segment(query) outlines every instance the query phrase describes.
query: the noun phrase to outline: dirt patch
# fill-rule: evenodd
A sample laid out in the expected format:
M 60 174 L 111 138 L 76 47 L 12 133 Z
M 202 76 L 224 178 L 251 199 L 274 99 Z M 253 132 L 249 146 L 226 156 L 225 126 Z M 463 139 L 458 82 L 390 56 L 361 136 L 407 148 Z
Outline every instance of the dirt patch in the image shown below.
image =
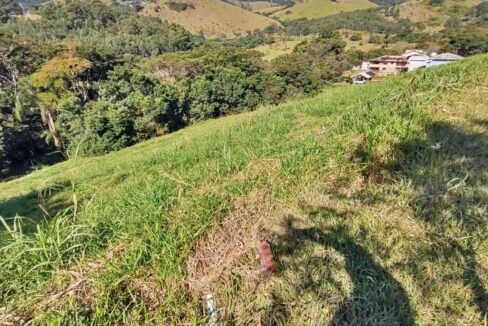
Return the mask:
M 238 275 L 244 279 L 250 284 L 256 284 L 261 277 L 259 261 L 255 258 L 257 245 L 266 237 L 265 221 L 268 215 L 248 210 L 238 210 L 226 218 L 217 226 L 208 232 L 197 242 L 194 255 L 187 261 L 187 268 L 188 276 L 187 281 L 190 291 L 199 297 L 205 293 L 214 291 L 227 282 L 230 275 Z
M 264 278 L 261 274 L 259 261 L 256 256 L 259 243 L 263 240 L 267 240 L 270 234 L 268 230 L 274 208 L 271 197 L 271 187 L 279 175 L 280 161 L 272 158 L 262 158 L 253 160 L 243 169 L 233 177 L 234 181 L 242 181 L 254 178 L 260 178 L 253 191 L 241 197 L 236 198 L 235 204 L 236 210 L 217 225 L 210 229 L 197 241 L 194 253 L 187 261 L 187 281 L 189 289 L 194 295 L 200 296 L 208 292 L 214 292 L 219 288 L 225 287 L 229 280 L 230 276 L 237 276 L 249 285 L 255 286 Z
M 206 234 L 199 239 L 196 245 L 194 254 L 187 261 L 187 283 L 189 291 L 197 298 L 201 298 L 204 305 L 206 301 L 202 298 L 207 294 L 211 294 L 215 300 L 217 317 L 220 324 L 255 324 L 258 320 L 259 302 L 255 299 L 264 295 L 273 287 L 276 273 L 263 271 L 258 253 L 258 248 L 262 240 L 270 241 L 272 251 L 273 249 L 272 222 L 274 218 L 272 206 L 263 198 L 259 209 L 239 208 L 216 226 L 208 230 Z M 204 312 L 208 308 L 204 307 Z

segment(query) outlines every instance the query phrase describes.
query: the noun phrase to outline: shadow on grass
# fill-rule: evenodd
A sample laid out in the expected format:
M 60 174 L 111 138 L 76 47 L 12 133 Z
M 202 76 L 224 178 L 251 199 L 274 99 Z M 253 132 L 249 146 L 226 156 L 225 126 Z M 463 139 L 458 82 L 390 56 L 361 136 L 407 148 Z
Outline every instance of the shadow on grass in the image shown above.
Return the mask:
M 441 240 L 429 249 L 427 256 L 437 260 L 440 256 L 462 264 L 464 281 L 471 289 L 474 300 L 473 304 L 484 319 L 488 314 L 488 291 L 479 274 L 480 267 L 477 258 L 477 249 L 486 238 L 488 223 L 486 216 L 488 197 L 483 189 L 488 183 L 488 131 L 479 129 L 488 128 L 488 120 L 470 120 L 472 125 L 477 127 L 475 132 L 459 128 L 449 123 L 443 122 L 433 123 L 427 131 L 427 139 L 415 139 L 399 146 L 403 158 L 393 170 L 400 173 L 414 185 L 417 195 L 410 203 L 417 217 L 430 224 L 435 236 Z M 462 235 L 458 238 L 451 237 L 455 233 Z
M 63 181 L 42 189 L 38 191 L 34 190 L 22 195 L 0 201 L 0 215 L 9 223 L 17 216 L 23 219 L 22 224 L 22 231 L 27 234 L 36 230 L 36 225 L 55 215 L 58 212 L 65 209 L 71 205 L 70 199 L 63 192 L 72 184 L 68 181 Z M 0 233 L 5 231 L 4 225 L 0 224 Z
M 345 269 L 351 280 L 353 289 L 349 297 L 341 303 L 332 320 L 332 325 L 414 325 L 414 320 L 408 297 L 401 285 L 390 273 L 377 263 L 368 251 L 356 242 L 345 227 L 337 227 L 324 230 L 318 227 L 302 228 L 294 226 L 294 217 L 288 216 L 286 223 L 286 232 L 276 239 L 277 247 L 276 255 L 280 258 L 299 256 L 301 250 L 312 242 L 319 245 L 324 249 L 334 249 L 344 257 L 345 263 Z M 324 282 L 331 284 L 337 283 L 329 272 L 328 261 L 319 257 L 307 258 L 307 263 L 300 271 L 300 280 L 294 286 L 299 292 L 306 293 L 317 301 L 330 301 L 330 294 L 322 288 Z M 274 306 L 277 306 L 273 313 L 279 312 L 279 316 L 266 317 L 268 324 L 290 323 L 290 316 L 280 303 L 280 298 L 275 297 Z M 314 212 L 314 214 L 330 214 L 330 208 L 325 212 Z M 278 318 L 278 323 L 268 322 Z
M 437 264 L 441 261 L 448 270 L 445 275 L 439 275 L 439 286 L 448 286 L 449 277 L 454 277 L 463 282 L 471 290 L 472 306 L 478 311 L 482 321 L 488 314 L 488 294 L 487 285 L 483 283 L 482 270 L 478 257 L 488 230 L 486 185 L 488 185 L 488 130 L 480 131 L 488 126 L 485 120 L 470 121 L 474 129 L 465 130 L 445 122 L 434 123 L 426 131 L 426 137 L 415 139 L 401 144 L 396 148 L 401 158 L 396 164 L 377 168 L 388 170 L 399 179 L 407 180 L 416 191 L 408 203 L 417 218 L 429 224 L 429 242 L 420 247 L 423 252 L 418 255 L 423 259 Z M 303 209 L 310 219 L 319 222 L 311 227 L 296 227 L 293 217 L 289 218 L 285 227 L 286 232 L 275 240 L 276 257 L 283 262 L 282 270 L 283 276 L 289 270 L 298 275 L 298 280 L 292 280 L 290 291 L 295 291 L 315 302 L 332 302 L 330 286 L 341 288 L 332 276 L 334 269 L 330 261 L 313 255 L 306 256 L 306 247 L 313 243 L 323 248 L 336 250 L 344 259 L 343 265 L 352 282 L 352 291 L 346 300 L 341 302 L 331 321 L 335 325 L 415 325 L 415 316 L 407 294 L 400 283 L 384 268 L 376 262 L 373 256 L 349 232 L 346 226 L 320 227 L 321 220 L 333 215 L 345 220 L 354 218 L 355 212 L 339 212 L 329 206 Z M 266 325 L 290 324 L 296 315 L 296 307 L 291 307 L 289 302 L 277 292 L 272 295 L 273 305 L 263 320 Z M 429 284 L 429 275 L 424 275 L 420 263 L 410 260 L 408 264 L 417 283 Z M 394 194 L 386 194 L 390 203 Z M 301 261 L 295 258 L 304 257 Z M 329 283 L 329 288 L 323 286 Z

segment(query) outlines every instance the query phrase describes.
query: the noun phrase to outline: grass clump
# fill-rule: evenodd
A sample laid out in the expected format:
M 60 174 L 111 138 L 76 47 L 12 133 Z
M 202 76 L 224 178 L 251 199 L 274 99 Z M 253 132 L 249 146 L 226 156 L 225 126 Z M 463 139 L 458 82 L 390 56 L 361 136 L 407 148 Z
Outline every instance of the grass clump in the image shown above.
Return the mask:
M 201 291 L 211 291 L 215 295 L 220 321 L 231 324 L 292 324 L 315 322 L 319 324 L 483 324 L 487 314 L 488 254 L 487 242 L 488 118 L 486 93 L 488 56 L 479 56 L 448 66 L 407 74 L 368 86 L 331 88 L 318 97 L 206 122 L 99 158 L 75 159 L 35 172 L 23 178 L 0 185 L 0 209 L 8 227 L 3 233 L 0 260 L 0 308 L 0 318 L 9 321 L 23 320 L 39 324 L 200 324 L 208 318 L 202 308 Z M 255 242 L 264 239 L 272 243 L 279 271 L 272 278 L 262 278 L 254 254 Z M 12 220 L 17 212 L 41 223 L 20 233 L 20 219 Z M 36 209 L 37 197 L 43 200 L 43 210 Z

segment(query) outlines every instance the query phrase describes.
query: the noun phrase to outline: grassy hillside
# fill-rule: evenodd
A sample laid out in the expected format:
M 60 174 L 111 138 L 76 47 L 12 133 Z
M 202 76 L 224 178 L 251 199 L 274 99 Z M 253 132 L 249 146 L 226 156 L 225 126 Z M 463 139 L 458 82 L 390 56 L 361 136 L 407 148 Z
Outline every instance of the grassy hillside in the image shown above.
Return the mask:
M 398 6 L 399 12 L 399 18 L 407 18 L 413 22 L 416 22 L 424 24 L 428 32 L 435 32 L 443 29 L 446 22 L 452 15 L 458 15 L 461 17 L 467 13 L 469 9 L 481 2 L 483 0 L 446 0 L 439 5 L 431 5 L 429 0 L 408 0 Z
M 166 0 L 159 0 L 154 3 L 146 3 L 143 13 L 148 15 L 157 16 L 170 22 L 180 24 L 193 33 L 202 33 L 209 37 L 219 37 L 223 36 L 230 37 L 234 37 L 238 35 L 245 35 L 249 31 L 253 31 L 257 29 L 263 29 L 273 24 L 279 24 L 276 20 L 245 10 L 231 4 L 218 0 L 176 0 L 175 2 L 191 4 L 191 7 L 183 11 L 178 11 L 171 9 Z
M 291 36 L 283 40 L 276 39 L 275 43 L 257 46 L 254 49 L 264 54 L 263 59 L 269 61 L 270 61 L 282 55 L 291 53 L 296 46 L 301 42 L 306 40 L 310 40 L 314 37 L 310 36 Z M 340 32 L 346 44 L 346 50 L 354 50 L 369 51 L 382 48 L 385 44 L 368 43 L 368 39 L 374 34 L 365 32 L 357 32 L 349 30 L 341 30 Z M 402 41 L 391 43 L 389 43 L 386 49 L 396 51 L 394 52 L 402 53 L 405 49 L 414 48 L 415 44 Z M 361 40 L 353 41 L 349 38 L 353 34 L 361 35 Z
M 282 55 L 286 54 L 291 53 L 296 46 L 301 42 L 312 38 L 308 36 L 299 37 L 298 35 L 293 37 L 289 37 L 285 40 L 277 40 L 271 44 L 267 44 L 256 47 L 254 49 L 262 53 L 263 53 L 263 59 L 269 61 L 270 61 Z
M 328 89 L 318 97 L 207 122 L 98 158 L 76 158 L 0 185 L 0 213 L 7 218 L 17 213 L 39 220 L 46 210 L 45 222 L 34 232 L 33 228 L 18 232 L 20 221 L 8 221 L 11 231 L 4 234 L 0 258 L 0 321 L 19 323 L 19 319 L 37 324 L 128 324 L 203 324 L 206 318 L 201 297 L 206 291 L 214 294 L 219 321 L 237 324 L 336 324 L 483 325 L 488 309 L 488 250 L 487 235 L 488 169 L 488 56 L 484 55 L 448 66 L 405 75 L 362 87 L 347 86 Z M 255 256 L 257 240 L 271 241 L 279 270 L 274 276 L 264 277 Z
M 225 2 L 228 2 L 243 8 L 244 9 L 256 12 L 265 11 L 280 8 L 284 6 L 278 4 L 271 1 L 264 0 L 262 1 L 252 1 L 232 0 L 231 0 Z
M 277 12 L 272 16 L 280 20 L 291 20 L 303 18 L 307 18 L 310 19 L 324 17 L 344 12 L 365 9 L 371 8 L 376 6 L 375 4 L 367 0 L 340 0 L 336 1 L 328 0 L 309 0 L 305 1 L 297 1 L 292 7 L 286 8 Z

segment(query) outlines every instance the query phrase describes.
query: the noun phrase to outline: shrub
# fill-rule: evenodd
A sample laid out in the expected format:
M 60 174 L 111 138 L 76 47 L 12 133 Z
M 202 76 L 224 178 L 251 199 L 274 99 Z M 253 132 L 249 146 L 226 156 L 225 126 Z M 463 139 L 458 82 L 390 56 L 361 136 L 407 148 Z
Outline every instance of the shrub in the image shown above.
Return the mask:
M 167 2 L 168 8 L 170 8 L 172 10 L 179 12 L 185 11 L 189 9 L 195 9 L 194 5 L 191 3 L 180 2 L 170 1 L 171 2 Z
M 358 33 L 354 33 L 354 35 L 353 33 L 349 39 L 352 41 L 358 41 L 362 40 L 362 35 Z

